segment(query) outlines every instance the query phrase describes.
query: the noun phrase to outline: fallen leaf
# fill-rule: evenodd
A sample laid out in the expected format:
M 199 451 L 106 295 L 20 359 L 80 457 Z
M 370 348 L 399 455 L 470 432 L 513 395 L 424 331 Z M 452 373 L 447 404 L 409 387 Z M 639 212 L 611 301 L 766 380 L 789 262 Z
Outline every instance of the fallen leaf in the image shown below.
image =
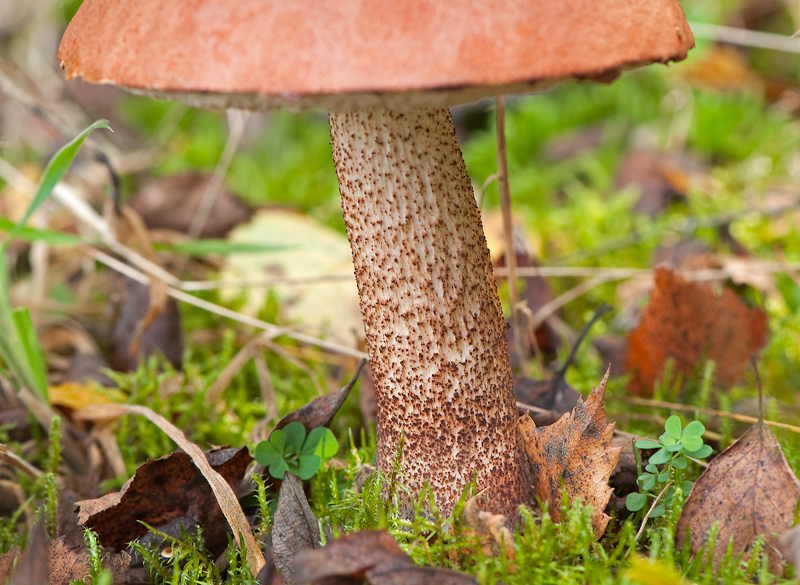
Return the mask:
M 121 276 L 121 299 L 116 309 L 116 318 L 113 322 L 109 342 L 109 360 L 113 368 L 119 371 L 132 371 L 137 368 L 141 357 L 160 351 L 176 369 L 181 370 L 184 345 L 179 312 L 176 301 L 170 298 L 162 298 L 162 305 L 151 309 L 152 295 L 150 288 L 127 277 Z M 131 351 L 132 343 L 137 351 L 132 356 Z M 139 337 L 138 345 L 134 344 L 137 333 Z M 158 308 L 158 314 L 153 313 Z
M 658 268 L 655 274 L 655 287 L 643 312 L 639 324 L 628 336 L 628 357 L 626 369 L 634 374 L 628 387 L 632 393 L 642 396 L 651 396 L 654 382 L 662 376 L 664 365 L 669 357 L 675 360 L 675 372 L 688 377 L 696 372 L 701 359 L 713 360 L 716 364 L 715 377 L 723 387 L 729 387 L 735 383 L 747 365 L 750 354 L 761 348 L 766 340 L 767 328 L 767 315 L 759 308 L 747 308 L 732 290 L 723 287 L 721 294 L 717 294 L 710 285 L 699 282 L 689 282 L 667 268 Z
M 337 576 L 362 581 L 366 578 L 366 572 L 376 566 L 404 564 L 413 565 L 411 559 L 403 552 L 389 533 L 384 530 L 355 532 L 345 535 L 329 543 L 325 547 L 313 549 L 305 549 L 298 552 L 294 558 L 297 570 L 294 576 L 298 582 L 311 582 Z
M 777 547 L 783 558 L 792 563 L 795 568 L 795 576 L 800 572 L 800 526 L 796 526 L 780 536 L 777 542 Z
M 295 568 L 301 566 L 294 562 L 294 555 L 301 550 L 319 548 L 321 541 L 321 537 L 318 521 L 311 510 L 304 493 L 302 483 L 299 478 L 287 471 L 284 475 L 283 481 L 280 488 L 277 507 L 275 512 L 272 536 L 272 551 L 275 564 L 280 571 L 285 582 L 289 585 L 306 581 L 294 575 Z
M 248 567 L 253 575 L 257 575 L 265 563 L 264 557 L 256 542 L 249 524 L 229 482 L 211 467 L 207 458 L 197 445 L 187 440 L 183 432 L 163 417 L 147 407 L 136 405 L 126 405 L 110 404 L 87 407 L 74 413 L 73 418 L 88 420 L 111 418 L 125 414 L 135 414 L 144 416 L 155 424 L 187 453 L 208 483 L 225 518 L 230 526 L 237 545 L 246 549 Z
M 402 564 L 398 566 L 376 567 L 366 572 L 366 580 L 369 585 L 477 585 L 477 580 L 472 576 L 444 569 L 430 567 L 410 566 Z
M 74 547 L 68 546 L 61 537 L 50 541 L 49 548 L 49 585 L 70 585 L 76 581 L 85 582 L 89 580 L 90 572 L 90 555 L 84 546 Z M 116 554 L 104 555 L 102 567 L 112 572 L 112 583 L 124 583 L 131 557 L 126 551 Z M 23 585 L 31 585 L 30 581 Z
M 131 205 L 142 217 L 149 228 L 168 229 L 187 234 L 201 200 L 212 179 L 212 174 L 195 172 L 185 172 L 159 178 L 146 185 L 131 201 Z M 222 238 L 235 226 L 248 220 L 252 212 L 240 199 L 223 189 L 217 196 L 200 233 L 201 238 Z
M 104 404 L 111 403 L 115 401 L 125 401 L 126 395 L 119 390 L 109 392 L 104 389 L 98 389 L 95 384 L 91 383 L 87 384 L 82 384 L 74 382 L 66 382 L 56 386 L 50 386 L 48 389 L 48 396 L 52 405 L 59 406 L 75 410 L 94 404 Z
M 140 466 L 133 477 L 125 484 L 120 492 L 111 493 L 96 499 L 79 501 L 79 524 L 94 529 L 102 545 L 117 550 L 124 549 L 129 542 L 148 533 L 140 521 L 159 528 L 179 519 L 185 530 L 201 526 L 208 549 L 217 554 L 227 546 L 226 522 L 209 484 L 186 453 L 176 452 L 156 460 L 149 461 Z M 246 448 L 212 450 L 205 454 L 210 465 L 232 486 L 238 486 L 251 459 Z M 177 533 L 172 536 L 181 537 L 180 526 L 176 525 Z
M 665 211 L 672 202 L 685 202 L 688 183 L 688 178 L 685 172 L 663 154 L 650 150 L 636 150 L 627 154 L 620 163 L 616 178 L 616 187 L 620 190 L 630 186 L 634 187 L 640 192 L 640 196 L 632 210 L 654 216 Z
M 306 216 L 286 210 L 266 209 L 256 213 L 249 223 L 239 226 L 228 235 L 230 243 L 279 244 L 281 248 L 271 252 L 227 255 L 219 275 L 220 281 L 284 278 L 308 278 L 310 282 L 277 287 L 271 289 L 279 302 L 282 319 L 308 326 L 308 331 L 318 333 L 333 341 L 352 347 L 358 346 L 364 336 L 350 247 L 346 236 Z M 243 290 L 246 294 L 245 304 L 239 311 L 255 316 L 263 307 L 269 290 L 262 287 L 250 288 L 221 292 L 222 298 L 232 298 Z M 324 275 L 331 275 L 327 282 Z
M 49 578 L 48 549 L 48 541 L 44 526 L 43 520 L 40 520 L 30 534 L 26 549 L 20 556 L 16 569 L 12 572 L 8 585 L 29 585 L 48 582 Z
M 760 95 L 764 90 L 764 83 L 761 79 L 753 70 L 742 52 L 737 48 L 722 44 L 714 44 L 697 59 L 681 69 L 683 75 L 692 85 L 724 91 L 751 92 Z
M 579 400 L 572 412 L 563 416 L 555 424 L 537 429 L 528 415 L 521 417 L 519 424 L 533 472 L 535 494 L 543 501 L 549 502 L 550 515 L 556 523 L 560 521 L 562 484 L 570 500 L 579 499 L 594 508 L 593 527 L 597 539 L 602 536 L 610 518 L 603 511 L 613 491 L 608 485 L 608 480 L 618 461 L 620 448 L 611 446 L 615 424 L 606 424 L 604 396 L 608 371 L 598 387 L 592 391 L 586 400 Z
M 747 558 L 756 537 L 764 534 L 770 570 L 774 574 L 781 575 L 781 559 L 775 548 L 778 534 L 784 533 L 791 528 L 800 496 L 800 483 L 785 458 L 775 435 L 763 421 L 759 420 L 738 440 L 710 462 L 708 467 L 698 479 L 684 505 L 676 529 L 678 548 L 684 547 L 687 526 L 691 532 L 690 550 L 696 554 L 708 541 L 708 533 L 714 523 L 719 522 L 719 529 L 714 552 L 714 566 L 718 566 L 733 537 L 732 551 L 734 556 L 742 554 Z
M 363 359 L 360 363 L 354 376 L 344 387 L 313 399 L 307 404 L 287 414 L 278 421 L 270 433 L 283 428 L 291 422 L 301 422 L 307 431 L 329 424 L 350 393 L 367 361 Z
M 15 546 L 6 552 L 1 554 L 0 555 L 0 583 L 5 584 L 17 560 L 21 556 L 21 552 L 19 548 Z
M 515 398 L 518 402 L 547 411 L 546 413 L 532 412 L 528 413 L 537 427 L 546 426 L 554 423 L 560 417 L 573 409 L 578 400 L 584 396 L 568 384 L 562 376 L 547 380 L 539 380 L 524 376 L 514 377 L 513 389 Z
M 301 550 L 295 557 L 296 572 L 295 577 L 298 582 L 325 585 L 342 584 L 359 584 L 365 581 L 371 585 L 474 585 L 478 582 L 473 577 L 452 571 L 436 568 L 415 566 L 411 560 L 399 547 L 387 531 L 363 531 L 349 534 L 330 542 L 324 547 L 311 550 Z

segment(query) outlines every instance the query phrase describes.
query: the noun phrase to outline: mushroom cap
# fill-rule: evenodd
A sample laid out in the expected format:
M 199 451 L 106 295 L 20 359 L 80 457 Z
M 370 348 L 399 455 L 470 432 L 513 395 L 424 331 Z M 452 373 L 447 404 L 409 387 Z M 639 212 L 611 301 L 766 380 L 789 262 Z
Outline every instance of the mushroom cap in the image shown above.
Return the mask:
M 81 77 L 90 83 L 111 83 L 138 92 L 213 108 L 353 110 L 379 106 L 400 109 L 412 107 L 442 107 L 494 95 L 535 91 L 571 77 L 607 81 L 626 69 L 651 63 L 683 59 L 695 41 L 676 0 L 122 0 L 85 0 L 67 29 L 57 54 L 67 78 Z

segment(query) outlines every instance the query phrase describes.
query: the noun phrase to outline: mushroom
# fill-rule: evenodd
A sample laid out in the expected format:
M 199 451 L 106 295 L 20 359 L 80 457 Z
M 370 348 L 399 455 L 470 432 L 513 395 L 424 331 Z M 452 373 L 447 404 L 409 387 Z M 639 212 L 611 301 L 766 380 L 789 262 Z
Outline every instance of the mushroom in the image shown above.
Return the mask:
M 651 63 L 683 59 L 693 44 L 692 33 L 676 0 L 336 0 L 238 0 L 234 4 L 214 0 L 85 0 L 65 33 L 57 55 L 67 78 L 82 77 L 86 82 L 115 84 L 136 93 L 212 108 L 328 110 L 334 155 L 378 403 L 378 468 L 391 475 L 402 437 L 401 481 L 414 500 L 428 483 L 441 513 L 447 516 L 474 474 L 492 512 L 516 515 L 518 505 L 531 502 L 530 473 L 517 423 L 504 323 L 478 209 L 447 106 L 488 96 L 536 91 L 570 78 L 610 81 L 623 70 Z

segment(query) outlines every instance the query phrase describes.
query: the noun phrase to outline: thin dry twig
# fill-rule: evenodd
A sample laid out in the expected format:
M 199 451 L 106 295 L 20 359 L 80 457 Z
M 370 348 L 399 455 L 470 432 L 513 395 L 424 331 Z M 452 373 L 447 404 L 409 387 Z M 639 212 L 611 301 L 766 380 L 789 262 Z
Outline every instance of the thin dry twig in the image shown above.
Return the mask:
M 279 277 L 259 279 L 252 279 L 230 280 L 220 281 L 216 280 L 212 281 L 208 280 L 202 281 L 183 281 L 179 288 L 187 292 L 233 288 L 245 288 L 268 287 L 283 285 L 294 285 L 317 284 L 327 283 L 335 281 L 353 280 L 353 273 L 335 274 L 294 277 Z
M 661 498 L 673 484 L 673 481 L 669 481 L 657 496 L 648 511 L 645 515 L 642 522 L 641 526 L 634 538 L 634 541 L 637 542 L 644 530 L 647 521 Z
M 320 396 L 324 395 L 325 391 L 322 387 L 311 369 L 305 364 L 294 356 L 283 350 L 284 349 L 267 338 L 261 338 L 256 341 L 256 345 L 257 345 L 267 348 L 280 355 L 304 372 L 311 380 Z
M 583 282 L 555 298 L 544 305 L 537 311 L 533 318 L 533 327 L 536 328 L 560 308 L 592 289 L 598 286 L 617 279 L 618 278 L 609 278 L 602 276 L 598 276 Z
M 188 236 L 193 239 L 199 236 L 203 228 L 223 186 L 226 174 L 243 136 L 249 112 L 229 110 L 228 115 L 230 126 L 229 134 L 212 175 L 212 179 L 206 187 L 188 230 Z
M 269 422 L 278 417 L 277 394 L 274 387 L 271 382 L 269 368 L 265 358 L 258 344 L 253 344 L 250 348 L 252 357 L 256 368 L 263 401 L 265 406 L 265 422 Z
M 15 453 L 8 451 L 7 446 L 4 444 L 0 443 L 0 460 L 13 467 L 21 471 L 33 479 L 37 479 L 41 476 L 43 472 L 15 454 Z
M 695 37 L 720 42 L 742 46 L 759 48 L 792 53 L 800 53 L 800 40 L 793 35 L 788 36 L 752 30 L 690 21 L 689 25 Z
M 505 259 L 508 272 L 507 281 L 511 308 L 511 324 L 514 342 L 522 375 L 528 376 L 528 364 L 525 358 L 526 352 L 523 345 L 522 336 L 522 322 L 519 309 L 520 302 L 517 275 L 516 249 L 514 245 L 510 190 L 509 186 L 505 131 L 505 112 L 504 99 L 501 95 L 496 100 L 497 165 L 498 169 L 497 173 L 503 226 L 505 249 Z
M 479 210 L 482 209 L 485 193 L 487 189 L 491 183 L 498 179 L 497 174 L 490 174 L 486 179 L 477 193 L 477 203 Z
M 280 335 L 284 335 L 297 341 L 360 359 L 368 357 L 365 353 L 351 348 L 307 335 L 254 318 L 201 299 L 170 286 L 167 290 L 167 294 L 173 298 L 235 321 L 261 329 L 276 337 Z M 85 247 L 84 252 L 96 260 L 134 280 L 147 285 L 150 281 L 149 277 L 132 267 L 96 249 L 89 247 Z
M 660 401 L 629 396 L 624 397 L 608 396 L 607 398 L 611 400 L 615 400 L 629 404 L 639 406 L 645 406 L 655 408 L 661 408 L 689 412 L 695 412 L 706 415 L 754 424 L 759 421 L 756 417 L 716 410 L 675 403 Z M 800 433 L 800 427 L 784 423 L 764 419 L 763 422 L 768 425 L 789 430 L 796 433 Z
M 777 258 L 779 265 L 783 268 L 786 275 L 789 276 L 796 285 L 800 287 L 800 274 L 787 260 L 781 246 L 775 246 L 774 251 L 775 257 Z
M 228 363 L 210 387 L 206 394 L 206 400 L 210 402 L 216 402 L 220 397 L 222 393 L 228 386 L 232 380 L 252 357 L 252 340 L 240 349 Z

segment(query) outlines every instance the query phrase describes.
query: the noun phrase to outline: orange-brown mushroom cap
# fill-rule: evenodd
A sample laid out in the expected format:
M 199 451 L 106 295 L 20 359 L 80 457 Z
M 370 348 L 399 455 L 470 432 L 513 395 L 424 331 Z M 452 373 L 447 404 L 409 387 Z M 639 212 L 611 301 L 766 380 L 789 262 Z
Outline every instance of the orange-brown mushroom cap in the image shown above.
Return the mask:
M 451 105 L 490 95 L 527 92 L 570 77 L 602 79 L 624 69 L 648 63 L 684 59 L 694 39 L 676 0 L 246 0 L 85 0 L 63 37 L 57 56 L 68 78 L 80 77 L 91 83 L 111 83 L 148 94 L 182 99 L 207 107 L 273 108 L 347 110 L 376 106 L 401 108 Z

